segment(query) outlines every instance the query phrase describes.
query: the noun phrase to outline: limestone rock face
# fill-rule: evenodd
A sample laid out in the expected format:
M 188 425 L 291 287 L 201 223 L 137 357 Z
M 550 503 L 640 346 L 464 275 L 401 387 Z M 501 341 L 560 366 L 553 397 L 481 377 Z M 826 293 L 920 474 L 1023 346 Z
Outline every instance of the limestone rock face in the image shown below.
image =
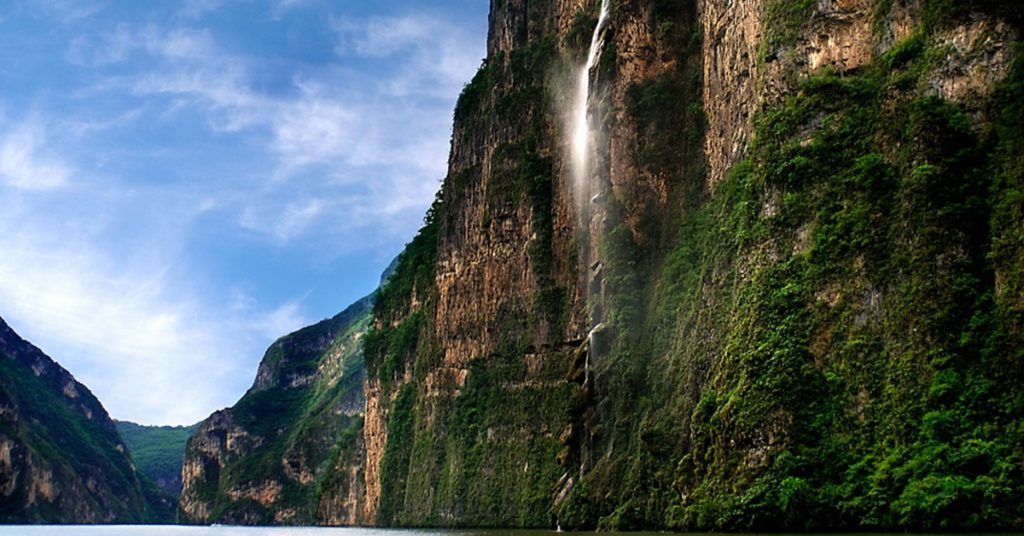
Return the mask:
M 843 71 L 863 66 L 870 62 L 873 57 L 872 40 L 865 37 L 872 35 L 873 13 L 876 4 L 869 0 L 820 0 L 811 27 L 808 46 L 808 68 L 813 71 L 825 67 Z
M 712 186 L 722 181 L 735 163 L 745 156 L 752 129 L 752 115 L 757 108 L 759 100 L 756 92 L 759 70 L 759 48 L 762 35 L 762 0 L 736 0 L 732 2 L 706 0 L 699 3 L 703 36 L 702 47 L 704 81 L 702 100 L 708 124 L 705 146 L 708 163 L 708 183 Z
M 879 339 L 899 314 L 893 288 L 866 273 L 872 264 L 866 253 L 849 253 L 849 278 L 795 285 L 807 310 L 846 315 L 763 344 L 752 339 L 766 332 L 753 294 L 771 273 L 782 292 L 793 281 L 774 272 L 805 261 L 816 274 L 830 215 L 850 209 L 852 201 L 827 209 L 830 166 L 800 168 L 826 156 L 813 153 L 840 130 L 840 97 L 851 93 L 895 118 L 889 130 L 865 134 L 872 147 L 860 156 L 901 177 L 920 163 L 909 156 L 908 123 L 922 121 L 931 95 L 963 108 L 981 133 L 997 94 L 1012 74 L 1022 10 L 983 0 L 938 17 L 934 1 L 616 0 L 592 73 L 590 103 L 592 162 L 581 187 L 572 170 L 570 137 L 574 88 L 597 17 L 597 0 L 492 0 L 487 58 L 456 107 L 448 176 L 423 230 L 402 256 L 376 308 L 367 353 L 364 522 L 383 525 L 651 528 L 723 528 L 742 505 L 768 505 L 784 491 L 750 484 L 787 468 L 789 457 L 806 439 L 797 407 L 742 383 L 754 367 L 738 356 L 763 348 L 797 348 L 823 384 L 850 371 L 839 340 L 860 329 Z M 843 427 L 868 427 L 885 403 L 924 419 L 907 400 L 852 383 L 837 399 Z M 872 226 L 892 227 L 890 253 L 908 248 L 913 208 L 881 207 Z M 768 527 L 790 526 L 785 513 L 751 513 Z M 758 420 L 734 415 L 746 403 L 762 405 Z M 940 273 L 966 252 L 941 253 Z M 750 494 L 734 498 L 722 479 L 736 483 Z M 821 209 L 815 217 L 793 216 L 794 207 Z M 903 275 L 912 259 L 900 259 L 891 268 Z M 1009 278 L 997 269 L 994 283 L 1001 290 Z M 900 190 L 904 204 L 916 194 Z
M 390 269 L 357 337 L 336 325 L 318 325 L 281 340 L 268 351 L 251 390 L 235 407 L 211 416 L 189 446 L 181 515 L 192 522 L 409 526 L 716 530 L 998 528 L 1021 527 L 1020 437 L 1019 370 L 1023 294 L 1019 146 L 1021 8 L 988 0 L 956 3 L 927 0 L 616 0 L 590 73 L 588 160 L 584 174 L 572 165 L 574 101 L 598 12 L 598 0 L 491 0 L 487 59 L 456 105 L 447 177 L 423 227 Z M 352 377 L 351 342 L 365 354 L 365 370 Z M 972 421 L 977 435 L 956 425 Z M 355 376 L 361 397 L 350 396 Z
M 945 49 L 946 55 L 930 76 L 929 84 L 934 91 L 943 98 L 958 103 L 968 103 L 982 101 L 995 85 L 1007 76 L 1013 57 L 1013 47 L 1020 34 L 1004 20 L 977 17 L 967 23 L 941 31 L 937 37 L 937 46 Z

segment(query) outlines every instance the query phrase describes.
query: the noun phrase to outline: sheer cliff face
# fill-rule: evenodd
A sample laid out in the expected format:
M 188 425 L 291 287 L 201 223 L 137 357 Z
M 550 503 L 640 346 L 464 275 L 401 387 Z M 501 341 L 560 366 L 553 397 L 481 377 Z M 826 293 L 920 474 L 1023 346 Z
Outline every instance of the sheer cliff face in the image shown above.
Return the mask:
M 1020 429 L 1021 263 L 1020 8 L 990 1 L 752 0 L 617 0 L 596 69 L 589 111 L 599 126 L 587 195 L 573 188 L 566 141 L 573 82 L 596 20 L 594 1 L 493 1 L 487 59 L 457 106 L 448 177 L 420 235 L 410 245 L 377 303 L 367 345 L 364 521 L 377 524 L 543 526 L 622 528 L 848 528 L 1011 527 L 1024 518 L 1012 497 L 1022 489 L 1019 431 L 1001 436 L 995 429 Z M 600 352 L 588 352 L 586 336 L 598 319 L 604 324 Z
M 373 298 L 364 298 L 335 317 L 281 338 L 266 352 L 252 387 L 234 407 L 216 412 L 201 424 L 188 443 L 183 464 L 180 521 L 187 523 L 224 523 L 258 525 L 357 524 L 360 518 L 363 493 L 362 460 L 363 366 L 360 342 L 368 324 Z
M 170 501 L 140 481 L 133 464 L 105 409 L 86 387 L 75 380 L 73 376 L 31 344 L 23 340 L 0 319 L 0 523 L 126 523 L 171 520 L 159 514 L 171 512 Z
M 437 523 L 547 525 L 550 520 L 547 490 L 567 483 L 565 464 L 575 441 L 575 399 L 583 396 L 580 346 L 591 329 L 579 254 L 592 243 L 581 235 L 580 193 L 573 190 L 566 142 L 567 118 L 580 57 L 585 55 L 596 14 L 593 2 L 508 2 L 493 3 L 487 61 L 464 94 L 456 113 L 449 172 L 430 234 L 437 233 L 431 285 L 377 309 L 386 333 L 420 315 L 425 317 L 418 339 L 400 357 L 401 367 L 369 376 L 367 395 L 367 518 L 387 523 L 414 523 L 427 519 Z M 657 40 L 647 26 L 652 16 L 651 5 L 624 3 L 617 12 L 623 25 L 615 30 L 611 48 L 618 48 L 618 60 L 605 63 L 612 69 L 595 75 L 609 80 L 603 91 L 604 107 L 625 107 L 629 87 L 671 70 L 684 59 L 670 54 L 676 45 Z M 664 212 L 673 188 L 664 175 L 638 168 L 632 156 L 637 140 L 631 117 L 622 113 L 604 152 L 633 222 Z M 388 432 L 399 397 L 413 399 L 408 452 L 391 451 L 416 474 L 389 479 L 383 472 L 404 473 L 388 457 Z M 486 510 L 466 511 L 465 502 L 501 500 L 505 507 Z M 496 466 L 508 471 L 518 485 L 509 487 L 487 475 Z M 672 18 L 682 26 L 692 24 L 692 14 L 673 9 Z M 395 359 L 392 348 L 370 357 L 382 362 Z M 473 450 L 487 451 L 487 456 L 464 459 Z M 503 415 L 486 405 L 508 404 Z M 428 494 L 428 488 L 444 488 L 445 496 Z M 399 271 L 395 277 L 416 277 Z

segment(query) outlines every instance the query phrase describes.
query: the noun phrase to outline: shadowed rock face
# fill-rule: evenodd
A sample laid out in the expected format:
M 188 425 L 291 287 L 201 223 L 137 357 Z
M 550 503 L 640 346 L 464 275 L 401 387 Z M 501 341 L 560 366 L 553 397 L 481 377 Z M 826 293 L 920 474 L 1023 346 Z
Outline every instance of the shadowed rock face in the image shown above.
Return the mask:
M 130 523 L 173 520 L 173 507 L 169 498 L 163 496 L 150 483 L 140 481 L 130 457 L 105 409 L 86 387 L 36 347 L 20 337 L 0 318 L 0 483 L 0 523 Z

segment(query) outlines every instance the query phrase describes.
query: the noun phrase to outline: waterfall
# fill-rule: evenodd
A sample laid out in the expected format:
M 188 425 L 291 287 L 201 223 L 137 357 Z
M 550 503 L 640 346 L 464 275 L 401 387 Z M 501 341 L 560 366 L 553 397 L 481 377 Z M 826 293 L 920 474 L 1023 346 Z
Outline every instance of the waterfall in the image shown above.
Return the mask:
M 591 169 L 592 163 L 596 161 L 595 134 L 602 132 L 598 125 L 592 125 L 589 111 L 593 88 L 591 77 L 600 59 L 606 31 L 609 25 L 611 0 L 600 0 L 600 14 L 592 35 L 585 63 L 576 72 L 570 71 L 567 82 L 576 84 L 565 92 L 568 108 L 562 116 L 564 122 L 563 141 L 571 174 L 572 186 L 579 218 L 579 248 L 581 275 L 588 311 L 586 341 L 582 357 L 584 375 L 582 388 L 588 398 L 593 396 L 595 379 L 592 375 L 592 364 L 601 348 L 607 348 L 609 329 L 603 321 L 604 313 L 603 301 L 604 287 L 603 263 L 599 259 L 598 247 L 601 241 L 605 224 L 603 207 L 605 196 L 601 195 L 602 186 L 600 174 Z M 579 478 L 583 478 L 589 466 L 593 450 L 591 433 L 584 424 L 584 439 L 579 448 Z M 559 493 L 562 498 L 571 491 L 575 481 L 569 477 Z
M 583 231 L 596 246 L 601 237 L 591 234 L 592 219 L 595 215 L 595 205 L 600 196 L 594 192 L 600 189 L 596 183 L 596 177 L 589 168 L 594 156 L 591 134 L 593 130 L 590 122 L 589 105 L 592 90 L 591 75 L 599 59 L 605 32 L 609 22 L 610 0 L 601 0 L 600 14 L 591 39 L 586 61 L 579 71 L 571 111 L 570 141 L 573 171 L 573 179 L 579 205 Z M 597 339 L 604 330 L 600 303 L 601 271 L 602 263 L 598 261 L 592 264 L 590 260 L 592 254 L 596 256 L 596 251 L 589 251 L 590 247 L 584 248 L 582 264 L 587 272 L 586 285 L 590 310 L 590 331 L 588 335 L 588 351 L 586 357 L 584 386 L 590 384 L 591 357 L 598 345 Z
M 591 154 L 590 141 L 590 125 L 588 113 L 588 105 L 591 89 L 591 83 L 590 74 L 598 59 L 602 41 L 602 35 L 608 23 L 609 13 L 609 0 L 601 0 L 601 8 L 598 22 L 593 33 L 585 65 L 581 68 L 578 78 L 576 93 L 573 103 L 572 118 L 572 154 L 574 169 L 575 186 L 580 193 L 589 191 L 588 185 L 589 173 L 588 166 Z

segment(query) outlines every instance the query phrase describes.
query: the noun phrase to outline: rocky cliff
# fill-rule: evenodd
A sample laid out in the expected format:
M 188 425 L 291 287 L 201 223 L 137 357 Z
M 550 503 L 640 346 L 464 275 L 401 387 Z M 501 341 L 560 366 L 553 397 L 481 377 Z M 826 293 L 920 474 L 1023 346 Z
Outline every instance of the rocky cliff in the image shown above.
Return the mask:
M 365 407 L 353 393 L 352 372 L 329 351 L 350 329 L 329 322 L 292 335 L 270 348 L 251 391 L 236 407 L 213 415 L 190 442 L 181 513 L 192 522 L 297 523 L 707 530 L 1021 529 L 1024 525 L 1024 299 L 1024 80 L 1023 7 L 993 0 L 616 0 L 597 40 L 589 82 L 585 164 L 574 164 L 574 100 L 599 14 L 597 0 L 492 0 L 487 58 L 458 101 L 447 177 L 418 234 L 399 258 L 364 325 Z M 312 402 L 320 392 L 345 392 L 352 405 Z
M 0 523 L 126 523 L 165 522 L 173 520 L 173 502 L 160 493 L 149 481 L 137 474 L 134 464 L 105 409 L 86 387 L 36 347 L 20 337 L 0 318 Z
M 568 156 L 571 93 L 598 15 L 593 1 L 493 1 L 487 59 L 458 102 L 448 176 L 420 234 L 409 246 L 374 309 L 374 329 L 366 336 L 365 521 L 384 525 L 511 526 L 592 528 L 759 529 L 1007 528 L 1024 526 L 1024 442 L 1022 237 L 1024 233 L 1021 7 L 1008 2 L 925 0 L 616 0 L 592 77 L 593 165 L 584 185 L 574 184 Z
M 363 483 L 362 470 L 362 429 L 364 368 L 360 341 L 369 324 L 373 296 L 358 301 L 338 315 L 279 339 L 265 353 L 252 388 L 232 407 L 217 412 L 201 423 L 188 442 L 181 471 L 183 487 L 181 492 L 179 522 L 200 524 L 218 523 L 256 525 L 279 524 L 354 524 L 360 520 Z

